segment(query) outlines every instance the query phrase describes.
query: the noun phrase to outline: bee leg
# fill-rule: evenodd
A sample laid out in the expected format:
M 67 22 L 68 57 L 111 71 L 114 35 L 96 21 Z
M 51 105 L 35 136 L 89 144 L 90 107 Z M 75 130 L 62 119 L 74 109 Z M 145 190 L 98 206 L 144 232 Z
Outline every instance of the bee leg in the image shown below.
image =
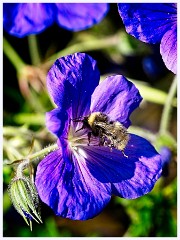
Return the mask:
M 124 152 L 124 150 L 121 151 L 124 157 L 128 158 L 128 157 Z
M 71 119 L 70 117 L 70 120 L 74 122 L 83 122 L 83 120 L 79 118 L 77 118 Z
M 110 147 L 110 148 L 111 153 L 114 147 L 114 144 L 112 142 L 109 147 Z
M 107 147 L 109 147 L 107 140 L 104 139 L 103 145 Z
M 92 132 L 88 132 L 88 147 L 90 145 L 90 141 Z
M 105 146 L 105 136 L 100 136 L 99 145 L 100 146 Z
M 109 147 L 111 152 L 112 152 L 112 151 L 115 146 L 113 139 L 113 137 L 108 135 L 108 137 L 107 137 L 109 141 L 107 146 Z
M 80 131 L 80 130 L 84 129 L 84 124 L 82 127 L 75 131 L 76 132 Z
M 105 144 L 105 136 L 103 134 L 101 128 L 99 131 L 99 146 L 104 146 Z

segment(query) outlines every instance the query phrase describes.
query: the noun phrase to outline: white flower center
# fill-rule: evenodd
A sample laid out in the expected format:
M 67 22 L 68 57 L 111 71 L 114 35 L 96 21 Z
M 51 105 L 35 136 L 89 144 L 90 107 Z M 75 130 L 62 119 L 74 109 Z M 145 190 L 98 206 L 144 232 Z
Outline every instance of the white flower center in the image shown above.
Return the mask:
M 98 137 L 94 137 L 91 133 L 90 141 L 89 142 L 88 136 L 88 132 L 91 132 L 87 129 L 82 129 L 79 131 L 77 130 L 81 128 L 81 126 L 78 128 L 73 128 L 75 127 L 71 125 L 69 130 L 68 137 L 68 142 L 71 149 L 72 150 L 78 151 L 78 148 L 82 146 L 97 146 L 99 142 L 99 138 Z

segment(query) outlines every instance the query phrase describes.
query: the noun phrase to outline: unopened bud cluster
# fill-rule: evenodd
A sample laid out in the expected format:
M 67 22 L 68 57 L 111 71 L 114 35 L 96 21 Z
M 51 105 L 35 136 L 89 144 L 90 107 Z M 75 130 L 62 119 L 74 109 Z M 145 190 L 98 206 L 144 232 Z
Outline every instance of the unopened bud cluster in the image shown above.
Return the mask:
M 35 186 L 33 182 L 30 178 L 30 177 L 25 176 L 22 172 L 20 173 L 19 169 L 23 169 L 21 164 L 18 169 L 16 176 L 12 179 L 10 185 L 9 184 L 8 190 L 12 203 L 19 214 L 24 218 L 25 222 L 29 225 L 31 230 L 32 230 L 32 220 L 34 220 L 39 223 L 43 223 L 42 222 L 40 214 L 40 208 L 38 194 Z

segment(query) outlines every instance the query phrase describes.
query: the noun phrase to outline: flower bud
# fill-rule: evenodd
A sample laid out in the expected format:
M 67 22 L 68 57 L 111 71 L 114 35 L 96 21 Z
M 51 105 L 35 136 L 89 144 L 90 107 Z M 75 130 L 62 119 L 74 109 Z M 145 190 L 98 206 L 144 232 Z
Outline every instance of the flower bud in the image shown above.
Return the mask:
M 8 190 L 12 203 L 17 211 L 24 219 L 32 231 L 32 221 L 30 220 L 34 220 L 38 223 L 42 223 L 42 222 L 40 214 L 40 207 L 39 203 L 38 194 L 35 186 L 32 182 L 29 177 L 24 177 L 26 176 L 17 177 L 13 178 L 8 188 Z

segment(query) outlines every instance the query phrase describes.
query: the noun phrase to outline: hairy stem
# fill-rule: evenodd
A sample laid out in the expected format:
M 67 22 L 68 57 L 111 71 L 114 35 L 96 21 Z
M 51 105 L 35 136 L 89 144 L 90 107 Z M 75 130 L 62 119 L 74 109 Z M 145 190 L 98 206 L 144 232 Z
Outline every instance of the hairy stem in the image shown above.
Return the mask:
M 58 150 L 58 145 L 56 144 L 52 144 L 54 145 L 51 145 L 43 149 L 38 152 L 35 153 L 28 156 L 29 161 L 32 162 L 34 160 L 39 159 L 37 158 L 42 158 L 46 155 L 52 151 L 56 150 L 57 148 Z

